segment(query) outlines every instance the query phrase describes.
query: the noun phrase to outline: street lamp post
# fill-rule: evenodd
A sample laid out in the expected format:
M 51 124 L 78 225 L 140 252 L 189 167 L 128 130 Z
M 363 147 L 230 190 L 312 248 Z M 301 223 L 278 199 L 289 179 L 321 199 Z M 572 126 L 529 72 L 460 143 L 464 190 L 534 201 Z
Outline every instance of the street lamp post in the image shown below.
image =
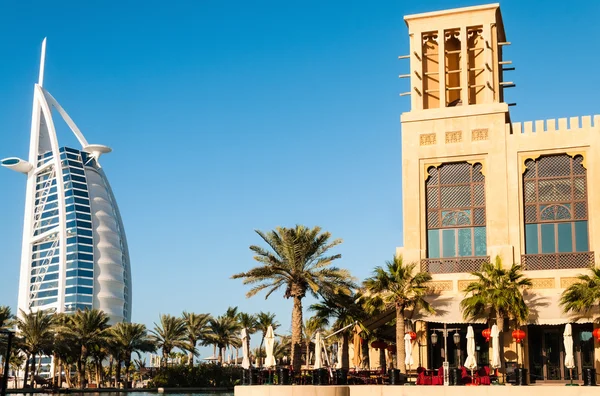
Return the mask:
M 12 341 L 14 334 L 12 331 L 2 330 L 0 334 L 7 334 L 7 345 L 4 364 L 4 369 L 3 373 L 2 382 L 0 386 L 0 396 L 6 396 L 7 387 L 8 383 L 8 373 L 9 367 L 10 353 Z
M 443 334 L 444 342 L 444 360 L 443 367 L 444 381 L 444 385 L 449 385 L 449 365 L 447 357 L 447 339 L 450 332 L 454 332 L 453 339 L 456 346 L 459 346 L 460 342 L 460 335 L 458 334 L 459 328 L 447 328 L 447 325 L 444 323 L 443 329 L 432 329 L 431 340 L 432 345 L 436 345 L 438 341 L 438 332 Z

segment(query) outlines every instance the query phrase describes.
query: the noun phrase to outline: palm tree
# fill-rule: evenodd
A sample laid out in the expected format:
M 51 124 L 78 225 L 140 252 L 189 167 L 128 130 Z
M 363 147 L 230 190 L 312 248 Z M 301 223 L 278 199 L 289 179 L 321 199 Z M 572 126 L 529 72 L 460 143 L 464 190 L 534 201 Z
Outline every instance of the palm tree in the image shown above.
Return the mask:
M 29 362 L 31 358 L 31 383 L 34 384 L 34 379 L 36 372 L 36 356 L 40 353 L 49 349 L 53 341 L 53 329 L 55 322 L 55 317 L 53 312 L 49 310 L 41 310 L 27 313 L 20 309 L 20 317 L 17 318 L 17 326 L 19 331 L 19 335 L 21 339 L 21 347 L 27 357 L 25 368 L 23 388 L 27 387 L 27 379 L 29 368 Z
M 64 313 L 57 313 L 55 319 L 56 326 L 54 333 L 53 350 L 54 366 L 58 373 L 58 382 L 54 385 L 60 388 L 62 387 L 62 373 L 64 367 L 65 376 L 68 386 L 71 387 L 70 377 L 71 367 L 78 359 L 80 352 L 75 345 L 75 341 L 67 334 L 61 330 L 68 326 L 70 319 L 68 315 Z
M 504 268 L 501 258 L 497 256 L 494 263 L 489 262 L 483 263 L 480 271 L 471 273 L 476 279 L 465 288 L 465 298 L 461 301 L 460 306 L 464 318 L 468 320 L 480 318 L 490 319 L 495 318 L 500 332 L 505 330 L 505 319 L 510 318 L 514 319 L 518 325 L 527 321 L 529 314 L 529 309 L 524 301 L 523 292 L 532 286 L 531 279 L 524 276 L 521 265 L 514 264 L 509 268 Z
M 386 262 L 385 268 L 379 266 L 374 269 L 373 276 L 364 281 L 364 285 L 367 291 L 372 294 L 377 296 L 388 307 L 394 307 L 396 312 L 396 342 L 398 367 L 402 372 L 406 372 L 405 359 L 406 354 L 404 341 L 405 329 L 405 312 L 408 308 L 414 311 L 421 309 L 429 313 L 435 312 L 431 306 L 424 298 L 427 292 L 427 287 L 426 283 L 431 280 L 431 275 L 424 272 L 418 272 L 416 269 L 416 263 L 404 264 L 402 256 L 394 256 L 393 260 Z
M 85 378 L 85 368 L 91 347 L 96 344 L 104 341 L 107 336 L 106 330 L 108 327 L 109 318 L 103 311 L 96 309 L 87 309 L 83 310 L 79 310 L 74 314 L 69 316 L 69 322 L 59 330 L 68 335 L 77 347 L 80 352 L 77 362 L 78 380 L 78 386 L 83 389 Z
M 256 316 L 257 323 L 256 327 L 257 331 L 261 331 L 262 335 L 259 350 L 263 350 L 262 349 L 264 342 L 269 326 L 273 326 L 272 327 L 274 331 L 281 325 L 275 319 L 276 314 L 268 312 L 264 312 L 260 311 Z
M 216 318 L 211 318 L 209 322 L 210 332 L 207 339 L 210 343 L 216 345 L 219 351 L 218 360 L 220 364 L 223 362 L 223 352 L 226 347 L 229 346 L 239 347 L 241 343 L 238 334 L 240 327 L 238 322 L 230 317 L 226 316 L 220 316 Z
M 336 292 L 347 293 L 354 287 L 350 273 L 346 270 L 331 266 L 333 261 L 340 258 L 340 254 L 329 256 L 324 255 L 332 248 L 342 243 L 341 238 L 330 241 L 331 235 L 328 231 L 321 233 L 321 227 L 308 228 L 297 224 L 296 228 L 287 228 L 279 227 L 275 230 L 265 233 L 256 229 L 257 234 L 269 245 L 270 249 L 253 245 L 249 247 L 255 254 L 254 259 L 262 265 L 244 272 L 233 275 L 233 279 L 244 278 L 243 283 L 256 285 L 246 294 L 250 297 L 267 288 L 266 298 L 283 286 L 285 290 L 284 297 L 293 299 L 292 321 L 292 366 L 294 371 L 298 372 L 301 366 L 302 312 L 302 299 L 306 296 L 307 292 L 315 296 L 328 292 Z
M 590 274 L 581 274 L 576 278 L 580 281 L 573 284 L 562 292 L 560 303 L 566 313 L 571 311 L 576 313 L 583 314 L 587 313 L 595 307 L 600 306 L 600 268 L 590 267 Z
M 114 342 L 119 345 L 123 355 L 125 366 L 126 383 L 125 387 L 126 389 L 130 378 L 130 370 L 132 359 L 132 354 L 135 353 L 141 358 L 140 352 L 153 352 L 157 349 L 155 345 L 148 335 L 148 333 L 145 325 L 134 323 L 118 323 L 109 330 Z
M 194 361 L 194 356 L 198 355 L 196 347 L 198 341 L 204 342 L 209 332 L 208 323 L 211 317 L 210 314 L 202 314 L 190 313 L 183 311 L 183 318 L 185 327 L 186 339 L 186 345 L 185 349 L 189 352 L 188 361 L 189 367 L 192 368 Z
M 250 335 L 254 334 L 257 330 L 257 325 L 258 325 L 257 321 L 256 316 L 248 313 L 240 312 L 238 315 L 238 322 L 241 328 L 245 328 L 248 336 L 246 340 L 247 344 L 247 349 L 249 353 L 250 350 Z M 239 355 L 237 354 L 238 349 L 236 349 L 236 364 L 238 363 L 239 359 L 238 360 Z
M 331 330 L 335 332 L 356 322 L 363 318 L 363 312 L 356 302 L 355 295 L 336 294 L 324 296 L 323 302 L 316 303 L 310 306 L 310 310 L 315 312 L 315 316 L 323 321 L 326 326 L 330 326 L 330 319 L 334 320 L 331 326 Z M 341 365 L 341 369 L 349 369 L 350 365 L 349 356 L 349 345 L 350 335 L 354 329 L 350 328 L 341 332 L 342 342 L 343 350 L 342 348 Z
M 10 307 L 6 306 L 0 306 L 0 330 L 4 330 L 10 327 L 12 323 L 13 317 Z
M 317 331 L 323 331 L 326 326 L 326 322 L 321 318 L 314 316 L 306 320 L 303 327 L 304 328 L 305 340 L 306 354 L 305 359 L 306 365 L 306 369 L 310 369 L 310 349 L 311 341 L 315 336 Z
M 151 332 L 151 336 L 156 346 L 162 350 L 163 359 L 162 360 L 163 367 L 167 368 L 167 363 L 169 355 L 173 348 L 185 349 L 186 333 L 186 328 L 184 320 L 181 318 L 166 314 L 162 314 L 160 317 L 160 325 L 154 323 L 155 327 Z

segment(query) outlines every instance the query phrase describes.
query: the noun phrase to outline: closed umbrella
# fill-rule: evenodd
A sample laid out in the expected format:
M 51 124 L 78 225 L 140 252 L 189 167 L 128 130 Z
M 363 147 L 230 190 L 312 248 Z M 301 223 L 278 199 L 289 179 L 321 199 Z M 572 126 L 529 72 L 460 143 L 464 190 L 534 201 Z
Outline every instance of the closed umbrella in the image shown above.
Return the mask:
M 414 364 L 414 360 L 412 354 L 412 341 L 411 337 L 409 333 L 406 333 L 404 338 L 405 348 L 406 357 L 405 360 L 405 365 L 409 366 L 409 371 L 411 366 Z
M 243 328 L 241 332 L 242 350 L 243 357 L 242 362 L 242 368 L 245 369 L 249 369 L 250 365 L 249 355 L 249 351 L 248 346 L 250 337 L 249 336 L 246 328 Z
M 565 329 L 563 334 L 564 338 L 565 358 L 564 363 L 565 367 L 569 369 L 570 371 L 571 385 L 573 380 L 572 371 L 571 371 L 575 366 L 574 355 L 573 350 L 573 346 L 572 329 L 571 324 L 566 324 Z
M 468 326 L 467 336 L 467 357 L 465 361 L 464 366 L 471 371 L 471 377 L 473 374 L 473 370 L 477 368 L 477 362 L 475 356 L 475 348 L 476 350 L 475 342 L 475 338 L 474 331 L 472 326 Z
M 320 332 L 316 332 L 315 343 L 315 359 L 313 369 L 318 369 L 322 368 L 321 355 L 321 345 L 322 341 L 321 340 L 321 336 Z
M 491 329 L 492 347 L 493 351 L 491 365 L 492 369 L 497 369 L 501 367 L 500 344 L 500 332 L 496 324 L 494 324 Z
M 356 325 L 355 328 L 353 340 L 354 351 L 353 358 L 353 364 L 356 370 L 357 369 L 359 368 L 362 362 L 362 356 L 361 339 L 359 335 L 359 334 L 361 330 L 360 326 Z
M 276 366 L 276 361 L 273 354 L 274 346 L 274 342 L 275 342 L 273 329 L 271 325 L 269 325 L 265 338 L 265 345 L 266 353 L 265 366 L 267 368 Z

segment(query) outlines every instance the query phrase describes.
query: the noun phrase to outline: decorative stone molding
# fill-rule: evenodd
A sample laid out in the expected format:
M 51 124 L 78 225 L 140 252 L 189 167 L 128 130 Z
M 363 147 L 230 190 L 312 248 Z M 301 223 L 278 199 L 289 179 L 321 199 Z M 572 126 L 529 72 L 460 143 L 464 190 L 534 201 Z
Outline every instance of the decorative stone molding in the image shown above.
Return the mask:
M 445 143 L 447 144 L 458 143 L 462 141 L 462 131 L 450 131 L 445 133 Z
M 427 282 L 427 284 L 428 288 L 431 293 L 436 293 L 447 291 L 453 291 L 453 282 L 450 280 L 444 281 L 433 281 Z
M 434 133 L 429 133 L 425 134 L 421 134 L 420 137 L 420 146 L 435 145 L 436 143 L 436 134 Z
M 475 160 L 469 160 L 465 161 L 467 162 L 473 166 L 478 163 L 481 164 L 481 171 L 480 171 L 483 176 L 486 176 L 486 164 L 484 159 L 477 159 Z
M 542 155 L 540 154 L 526 154 L 521 157 L 520 170 L 521 175 L 523 175 L 527 169 L 526 162 L 526 161 L 530 159 L 532 160 L 536 160 Z
M 428 164 L 425 164 L 424 167 L 424 171 L 423 176 L 424 176 L 423 180 L 426 182 L 430 176 L 429 171 L 430 168 L 437 168 L 443 164 L 441 163 L 432 163 Z
M 458 290 L 460 291 L 464 291 L 470 283 L 471 283 L 475 280 L 459 280 L 458 283 Z
M 567 288 L 574 284 L 579 282 L 579 279 L 575 277 L 561 277 L 560 280 L 560 287 L 563 288 Z
M 550 289 L 555 288 L 555 279 L 553 278 L 533 278 L 531 279 L 532 283 L 532 288 L 535 289 Z
M 482 129 L 476 129 L 472 130 L 472 141 L 479 141 L 488 140 L 488 131 L 487 127 Z

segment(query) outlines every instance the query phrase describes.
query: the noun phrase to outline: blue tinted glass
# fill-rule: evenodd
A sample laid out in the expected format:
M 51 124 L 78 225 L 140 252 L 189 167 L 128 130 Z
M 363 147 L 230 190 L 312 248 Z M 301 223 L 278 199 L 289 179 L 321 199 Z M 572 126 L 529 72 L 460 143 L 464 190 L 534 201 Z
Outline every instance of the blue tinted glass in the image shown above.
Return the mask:
M 78 255 L 78 259 L 81 260 L 86 260 L 93 261 L 93 255 L 89 254 L 79 253 Z
M 72 213 L 67 213 L 66 218 L 68 220 L 75 220 L 76 218 L 76 216 L 75 212 L 70 212 Z M 73 207 L 72 205 L 71 207 Z
M 83 220 L 91 221 L 91 215 L 88 214 L 78 213 L 77 218 Z
M 442 242 L 443 250 L 442 257 L 456 257 L 456 231 L 453 229 L 448 230 L 447 228 L 442 231 Z
M 73 195 L 73 190 L 68 190 L 65 192 L 65 196 L 68 197 L 69 197 Z
M 74 221 L 70 221 L 66 223 L 67 228 L 76 227 L 76 221 L 72 220 Z
M 57 200 L 57 196 L 56 194 L 54 195 L 48 196 L 48 199 L 47 197 L 46 202 L 50 202 L 55 201 Z
M 76 292 L 76 286 L 72 287 L 69 287 L 65 289 L 65 294 L 75 294 Z
M 71 179 L 74 181 L 77 181 L 82 183 L 86 183 L 86 178 L 84 177 L 79 176 L 75 175 L 71 175 Z
M 525 224 L 525 254 L 538 254 L 538 224 Z
M 78 285 L 83 286 L 93 286 L 93 279 L 81 278 L 79 278 L 78 281 Z
M 66 279 L 66 286 L 75 286 L 77 283 L 77 278 L 68 278 L 70 279 Z
M 52 290 L 44 291 L 40 291 L 37 293 L 37 297 L 40 298 L 50 297 L 57 296 L 58 294 L 58 290 L 56 289 Z
M 72 204 L 74 203 L 74 199 L 73 197 L 69 197 L 65 199 L 65 204 L 67 205 Z
M 78 299 L 77 297 L 78 302 L 83 303 L 92 303 L 92 296 L 90 295 L 78 295 Z
M 77 242 L 77 238 L 75 237 L 69 237 L 71 238 L 67 238 L 67 244 L 72 244 Z
M 572 239 L 573 236 L 572 231 L 572 223 L 558 223 L 558 252 L 573 252 L 573 248 Z
M 487 256 L 487 246 L 486 231 L 486 227 L 485 226 L 481 227 L 474 227 L 474 234 L 475 256 Z
M 78 162 L 70 160 L 68 160 L 68 165 L 73 168 L 82 168 L 82 164 Z
M 77 293 L 82 294 L 93 294 L 93 288 L 89 287 L 78 286 L 77 289 Z
M 90 205 L 89 200 L 87 199 L 76 197 L 75 200 L 76 203 L 84 205 Z
M 588 221 L 578 221 L 574 223 L 575 228 L 576 252 L 587 252 L 589 248 L 588 243 Z
M 76 222 L 77 226 L 77 227 L 91 229 L 92 227 L 92 226 L 91 222 L 83 221 L 79 220 Z
M 79 243 L 87 244 L 92 245 L 93 243 L 93 239 L 89 238 L 80 237 L 79 239 Z
M 439 230 L 435 229 L 433 230 L 428 230 L 428 257 L 431 258 L 439 258 L 440 256 L 440 249 Z
M 93 235 L 92 231 L 91 230 L 83 229 L 78 229 L 77 233 L 80 235 L 92 237 Z
M 76 301 L 76 295 L 72 294 L 74 295 L 65 296 L 65 302 L 70 303 L 72 303 Z M 69 289 L 73 289 L 75 288 L 71 288 Z
M 88 245 L 78 245 L 78 250 L 81 252 L 93 253 L 93 247 Z
M 74 189 L 75 188 L 85 190 L 87 191 L 87 185 L 82 183 L 74 182 L 71 183 Z
M 88 195 L 87 191 L 75 190 L 73 190 L 73 191 L 76 196 L 83 197 L 88 197 Z
M 75 207 L 74 205 L 70 205 L 65 208 L 66 212 L 73 212 L 75 211 Z
M 457 230 L 458 234 L 458 256 L 467 257 L 473 256 L 472 247 L 472 228 L 462 228 Z
M 71 168 L 70 171 L 71 173 L 84 176 L 85 174 L 84 170 L 82 169 L 75 168 Z
M 76 205 L 76 210 L 79 212 L 90 213 L 90 209 L 89 206 Z
M 555 238 L 555 224 L 551 223 L 552 224 L 541 224 L 542 251 L 541 253 L 556 253 Z

